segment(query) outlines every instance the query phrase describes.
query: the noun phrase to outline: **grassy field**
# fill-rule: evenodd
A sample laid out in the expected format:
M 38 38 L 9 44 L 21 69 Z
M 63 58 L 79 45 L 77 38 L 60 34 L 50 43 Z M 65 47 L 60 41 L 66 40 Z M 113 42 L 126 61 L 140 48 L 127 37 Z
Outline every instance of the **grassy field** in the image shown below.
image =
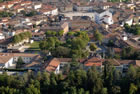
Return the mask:
M 32 44 L 31 44 L 29 49 L 36 50 L 40 50 L 39 46 L 39 42 L 34 41 Z

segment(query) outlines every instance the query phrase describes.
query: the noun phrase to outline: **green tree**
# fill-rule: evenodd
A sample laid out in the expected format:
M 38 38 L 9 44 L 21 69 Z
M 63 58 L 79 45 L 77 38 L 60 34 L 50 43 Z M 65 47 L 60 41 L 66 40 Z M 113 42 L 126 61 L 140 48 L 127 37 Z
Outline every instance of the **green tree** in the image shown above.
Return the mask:
M 108 94 L 107 89 L 108 88 L 102 88 L 101 93 L 102 94 Z
M 58 36 L 61 36 L 59 37 L 63 36 L 64 32 L 63 30 L 62 30 L 58 32 Z
M 115 94 L 120 94 L 121 90 L 119 86 L 113 86 L 112 89 L 112 93 Z
M 137 86 L 136 88 L 135 84 L 131 83 L 130 86 L 129 90 L 129 94 L 135 94 L 137 90 Z
M 112 62 L 106 61 L 104 63 L 104 83 L 107 88 L 109 92 L 107 93 L 111 94 L 112 93 L 112 89 L 114 82 L 113 84 L 114 75 L 113 77 L 114 68 L 111 63 Z
M 99 44 L 101 44 L 103 37 L 103 36 L 99 31 L 95 31 L 94 34 L 95 40 L 99 42 Z
M 14 14 L 10 12 L 9 12 L 4 11 L 0 12 L 0 17 L 12 17 Z
M 47 72 L 43 72 L 41 82 L 42 83 L 41 86 L 41 92 L 44 94 L 49 91 L 50 82 L 50 78 Z
M 127 76 L 129 80 L 134 81 L 136 77 L 137 71 L 136 73 L 136 69 L 132 66 L 134 65 L 130 65 L 129 70 L 128 68 Z
M 21 68 L 24 63 L 21 57 L 19 57 L 17 62 L 16 63 L 16 68 Z
M 54 55 L 52 56 L 61 57 L 69 57 L 70 53 L 70 49 L 62 46 L 57 46 L 59 47 L 56 47 L 52 54 Z
M 19 34 L 14 36 L 13 39 L 13 43 L 18 43 L 24 40 L 25 39 L 33 37 L 32 36 L 31 32 L 23 32 L 25 33 L 21 33 Z
M 115 45 L 113 40 L 109 40 L 107 45 L 110 47 L 113 47 Z
M 47 50 L 48 48 L 48 43 L 45 41 L 41 41 L 39 45 L 39 48 L 42 50 Z
M 103 82 L 100 76 L 96 70 L 95 67 L 92 67 L 92 68 L 88 70 L 87 75 L 87 87 L 90 91 L 91 94 L 100 94 L 102 90 L 103 86 Z
M 76 38 L 71 41 L 72 47 L 72 49 L 80 49 L 78 48 L 84 49 L 86 47 L 87 43 L 80 38 Z
M 31 38 L 32 36 L 31 32 L 27 31 L 29 32 L 24 32 L 26 33 L 28 38 Z
M 28 94 L 40 94 L 40 90 L 38 90 L 38 89 L 33 86 L 35 85 L 29 85 L 29 87 L 25 89 L 25 93 Z
M 49 37 L 53 37 L 57 35 L 56 31 L 52 31 L 48 30 L 49 31 L 45 32 L 46 38 Z
M 19 34 L 19 35 L 22 41 L 23 40 L 25 39 L 25 34 L 23 33 Z
M 79 62 L 73 61 L 75 62 L 71 62 L 70 65 L 70 70 L 77 70 L 78 69 L 80 65 L 79 66 Z
M 77 94 L 77 92 L 76 87 L 70 87 L 70 94 Z
M 95 51 L 97 48 L 97 46 L 93 43 L 90 44 L 90 49 L 91 51 Z
M 18 43 L 22 40 L 21 39 L 19 35 L 15 35 L 13 38 L 13 43 Z
M 25 14 L 25 16 L 30 17 L 37 15 L 37 11 L 32 11 L 30 12 Z

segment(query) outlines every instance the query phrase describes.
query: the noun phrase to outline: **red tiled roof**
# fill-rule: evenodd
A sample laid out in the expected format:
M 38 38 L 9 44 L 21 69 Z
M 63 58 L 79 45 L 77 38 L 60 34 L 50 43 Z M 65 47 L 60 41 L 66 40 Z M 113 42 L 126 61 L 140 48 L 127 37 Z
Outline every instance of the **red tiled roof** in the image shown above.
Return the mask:
M 90 63 L 86 63 L 85 66 L 101 66 L 103 64 L 101 63 L 96 63 L 88 62 Z
M 60 63 L 61 62 L 57 59 L 55 58 L 51 60 L 45 69 L 46 71 L 50 72 L 54 72 L 59 65 Z
M 31 4 L 33 2 L 31 1 L 25 1 L 21 2 L 21 4 Z
M 119 53 L 123 50 L 121 48 L 113 48 L 116 53 Z
M 21 8 L 21 5 L 17 5 L 13 6 L 14 9 L 18 9 Z
M 102 59 L 95 57 L 92 58 L 87 60 L 84 65 L 87 66 L 101 66 L 103 61 Z

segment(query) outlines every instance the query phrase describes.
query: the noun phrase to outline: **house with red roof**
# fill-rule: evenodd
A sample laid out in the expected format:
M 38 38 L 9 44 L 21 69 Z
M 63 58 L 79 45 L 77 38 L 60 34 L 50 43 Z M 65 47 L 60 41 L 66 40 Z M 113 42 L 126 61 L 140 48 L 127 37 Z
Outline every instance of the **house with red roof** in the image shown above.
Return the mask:
M 54 58 L 47 63 L 46 64 L 45 68 L 44 66 L 45 70 L 46 71 L 50 73 L 53 72 L 56 74 L 59 74 L 60 72 L 60 61 L 56 58 Z
M 89 59 L 87 59 L 84 63 L 84 69 L 87 70 L 92 67 L 95 66 L 98 71 L 102 71 L 102 66 L 103 68 L 102 64 L 104 61 L 104 60 L 97 57 L 93 57 Z
M 29 5 L 32 4 L 32 1 L 23 1 L 22 3 L 21 1 L 21 6 Z

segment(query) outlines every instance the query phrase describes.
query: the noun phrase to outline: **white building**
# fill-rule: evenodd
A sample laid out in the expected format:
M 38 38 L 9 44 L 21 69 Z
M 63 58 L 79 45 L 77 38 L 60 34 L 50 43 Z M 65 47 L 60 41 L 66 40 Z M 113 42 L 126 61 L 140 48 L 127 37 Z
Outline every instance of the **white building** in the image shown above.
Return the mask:
M 17 62 L 19 57 L 21 57 L 24 63 L 27 64 L 31 64 L 32 62 L 36 62 L 34 60 L 36 59 L 37 61 L 36 57 L 37 59 L 39 55 L 38 54 L 34 54 L 20 53 L 0 53 L 0 68 L 11 68 L 12 66 L 12 68 L 16 66 L 16 62 Z
M 8 68 L 13 66 L 13 57 L 11 56 L 9 56 L 5 54 L 1 54 L 0 57 L 0 68 Z
M 5 39 L 5 35 L 4 37 L 3 33 L 0 33 L 0 40 Z
M 0 5 L 0 10 L 1 10 L 5 9 L 5 5 Z
M 133 23 L 133 18 L 125 20 L 125 23 L 129 25 L 130 27 Z
M 44 10 L 45 9 L 41 10 L 42 14 L 47 15 L 58 15 L 58 8 L 52 8 L 54 9 L 46 10 L 48 9 Z
M 69 12 L 59 13 L 62 14 L 66 17 L 70 17 L 68 18 L 73 19 L 74 16 L 86 16 L 90 17 L 92 21 L 94 21 L 99 24 L 103 23 L 104 22 L 109 25 L 113 24 L 114 22 L 112 17 L 112 13 L 108 10 L 107 10 L 99 9 L 101 10 L 96 10 L 93 12 Z
M 16 33 L 15 31 L 3 31 L 3 35 L 0 35 L 0 37 L 3 36 L 8 37 L 14 36 Z M 6 38 L 4 38 L 4 39 L 5 39 Z M 2 38 L 3 38 L 3 37 L 2 37 Z
M 42 6 L 42 4 L 40 3 L 36 4 L 34 6 L 35 11 L 37 9 L 40 9 Z
M 52 59 L 47 65 L 46 67 L 45 65 L 45 70 L 50 73 L 53 72 L 56 74 L 59 74 L 60 72 L 60 61 L 56 58 Z
M 110 25 L 114 23 L 113 22 L 112 13 L 108 11 L 110 10 L 105 10 L 99 9 L 101 10 L 96 10 L 95 13 L 95 22 L 99 23 L 97 24 L 102 24 L 100 23 L 104 22 Z
M 123 34 L 122 37 L 123 40 L 126 41 L 128 39 L 126 34 Z
M 58 15 L 58 8 L 55 8 L 51 10 L 51 15 Z
M 20 21 L 22 24 L 25 23 L 30 22 L 30 19 L 28 18 L 24 18 L 20 19 Z

